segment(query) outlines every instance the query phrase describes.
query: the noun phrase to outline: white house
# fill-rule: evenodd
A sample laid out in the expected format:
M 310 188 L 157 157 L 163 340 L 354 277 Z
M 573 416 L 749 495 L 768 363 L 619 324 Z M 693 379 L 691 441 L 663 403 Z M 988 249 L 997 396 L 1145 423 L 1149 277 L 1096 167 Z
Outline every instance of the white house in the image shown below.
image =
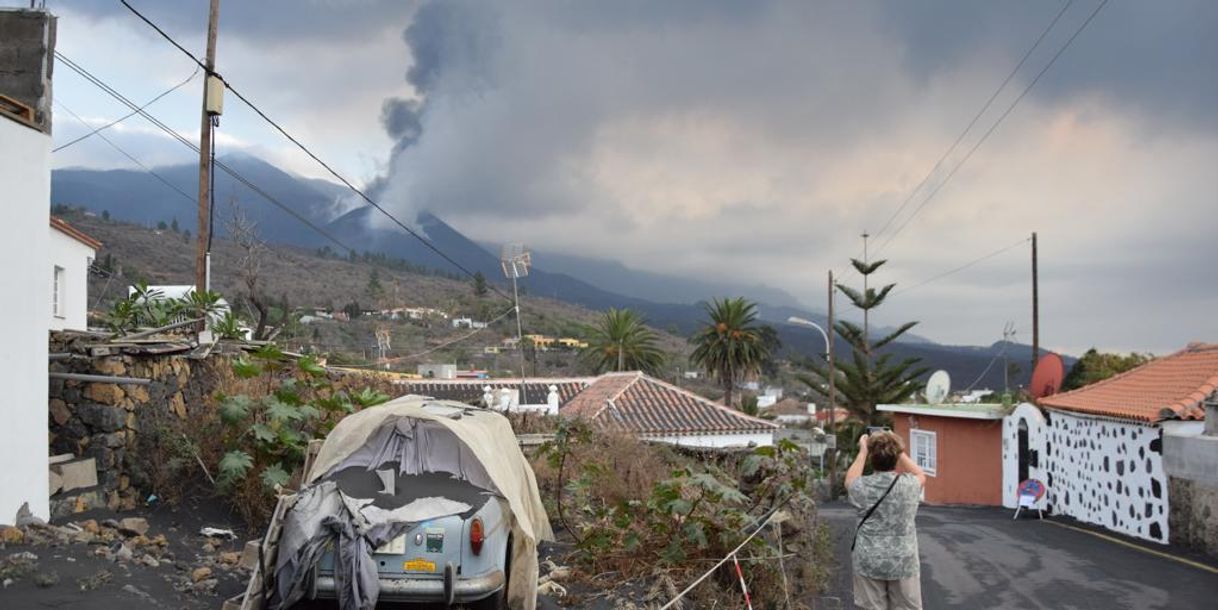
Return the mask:
M 468 317 L 464 317 L 460 318 L 455 318 L 450 321 L 453 328 L 485 329 L 488 325 L 486 322 L 478 321 Z
M 457 364 L 444 364 L 426 363 L 417 366 L 417 374 L 425 378 L 434 379 L 455 379 L 457 371 Z
M 89 305 L 87 290 L 89 269 L 102 244 L 60 218 L 52 216 L 50 220 L 49 242 L 51 289 L 49 312 L 49 329 L 54 330 L 85 330 L 87 326 L 87 312 Z
M 748 415 L 639 372 L 606 373 L 561 406 L 559 412 L 561 416 L 583 418 L 596 426 L 631 434 L 645 440 L 689 447 L 723 448 L 773 445 L 778 424 Z
M 4 220 L 0 225 L 0 261 L 4 261 L 4 273 L 0 275 L 0 293 L 5 296 L 4 315 L 0 317 L 0 333 L 5 339 L 5 349 L 0 351 L 0 387 L 4 387 L 4 399 L 0 406 L 0 490 L 0 523 L 13 523 L 20 507 L 26 502 L 34 515 L 49 519 L 48 450 L 48 375 L 47 301 L 52 279 L 45 265 L 50 257 L 50 245 L 51 99 L 52 50 L 55 38 L 55 18 L 45 11 L 0 8 L 0 31 L 5 32 L 4 47 L 19 51 L 0 54 L 0 189 L 4 203 Z
M 1042 421 L 1032 415 L 1016 423 L 1015 435 L 1021 434 L 1019 424 L 1026 426 L 1027 441 L 1015 437 L 1013 454 L 1022 455 L 1021 445 L 1028 447 L 1026 457 L 1006 461 L 1021 470 L 1026 466 L 1029 475 L 1042 474 L 1047 490 L 1047 510 L 1139 538 L 1166 544 L 1170 539 L 1169 521 L 1172 500 L 1164 460 L 1164 437 L 1198 435 L 1204 428 L 1204 403 L 1218 398 L 1218 344 L 1192 344 L 1180 351 L 1154 360 L 1135 369 L 1076 390 L 1042 398 L 1037 402 L 1045 409 Z M 1021 475 L 1003 476 L 1006 484 Z

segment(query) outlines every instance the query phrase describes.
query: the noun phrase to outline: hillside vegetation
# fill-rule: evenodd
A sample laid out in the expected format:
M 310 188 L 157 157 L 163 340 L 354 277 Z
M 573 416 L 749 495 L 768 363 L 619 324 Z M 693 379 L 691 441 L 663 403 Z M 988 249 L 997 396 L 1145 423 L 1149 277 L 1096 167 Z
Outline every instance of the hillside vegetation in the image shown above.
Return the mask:
M 427 270 L 377 256 L 342 257 L 327 250 L 312 250 L 267 243 L 259 258 L 259 289 L 273 305 L 272 323 L 283 328 L 277 340 L 288 349 L 327 353 L 337 362 L 367 363 L 377 354 L 376 330 L 387 329 L 391 337 L 390 357 L 403 358 L 392 363 L 392 369 L 413 372 L 420 362 L 447 362 L 507 375 L 517 369 L 515 353 L 483 354 L 483 347 L 499 345 L 516 332 L 511 301 L 493 290 L 511 291 L 489 277 L 492 288 L 483 296 L 475 295 L 474 282 L 447 271 Z M 98 265 L 109 270 L 110 278 L 99 275 L 90 278 L 90 305 L 96 319 L 115 300 L 126 295 L 127 286 L 140 280 L 152 285 L 193 284 L 195 238 L 183 230 L 173 231 L 172 218 L 160 229 L 109 220 L 77 210 L 59 209 L 56 213 L 104 244 L 98 255 Z M 520 284 L 523 333 L 583 338 L 587 326 L 599 318 L 599 312 L 560 301 L 529 295 L 527 278 Z M 315 309 L 340 311 L 354 304 L 367 311 L 419 306 L 438 309 L 456 317 L 469 317 L 481 321 L 500 320 L 484 330 L 446 347 L 437 347 L 472 333 L 467 329 L 454 329 L 445 318 L 407 321 L 364 316 L 347 321 L 323 320 L 307 324 L 297 322 L 301 314 Z M 252 324 L 257 316 L 248 302 L 248 291 L 241 274 L 241 261 L 246 251 L 231 239 L 216 237 L 212 243 L 212 287 L 232 303 L 235 312 Z M 574 352 L 554 350 L 534 354 L 529 350 L 528 375 L 580 375 Z M 673 362 L 684 366 L 688 349 L 685 339 L 658 330 L 661 346 Z M 430 350 L 436 350 L 415 358 L 405 357 Z

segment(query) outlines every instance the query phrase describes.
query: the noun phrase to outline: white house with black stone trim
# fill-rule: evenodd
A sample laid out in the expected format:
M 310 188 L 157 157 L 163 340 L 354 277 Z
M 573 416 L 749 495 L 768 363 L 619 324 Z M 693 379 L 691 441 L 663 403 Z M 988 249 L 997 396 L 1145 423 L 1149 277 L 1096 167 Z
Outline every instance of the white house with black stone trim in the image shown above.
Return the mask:
M 1218 384 L 1218 345 L 1193 344 L 1181 351 L 1103 381 L 1073 391 L 1042 398 L 1043 421 L 1039 421 L 1027 411 L 1011 425 L 1027 427 L 1030 457 L 1035 450 L 1038 464 L 1027 471 L 1047 485 L 1046 509 L 1054 514 L 1064 515 L 1137 538 L 1166 543 L 1170 540 L 1169 519 L 1171 513 L 1167 474 L 1164 468 L 1163 447 L 1167 434 L 1200 434 L 1204 417 L 1203 401 L 1214 397 Z M 1006 485 L 1018 475 L 1004 476 L 1004 501 L 1007 497 Z M 1019 464 L 1018 449 L 1014 463 Z

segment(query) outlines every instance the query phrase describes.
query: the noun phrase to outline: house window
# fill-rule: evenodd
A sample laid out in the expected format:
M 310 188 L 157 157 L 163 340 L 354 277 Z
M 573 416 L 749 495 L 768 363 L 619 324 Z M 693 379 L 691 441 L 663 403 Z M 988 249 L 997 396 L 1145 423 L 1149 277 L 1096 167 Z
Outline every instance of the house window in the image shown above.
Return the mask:
M 65 279 L 65 269 L 60 266 L 54 266 L 53 277 L 52 312 L 56 318 L 64 318 L 65 305 L 64 301 Z
M 937 466 L 937 432 L 922 430 L 910 430 L 910 449 L 911 455 L 916 464 L 924 470 L 927 475 L 935 477 Z

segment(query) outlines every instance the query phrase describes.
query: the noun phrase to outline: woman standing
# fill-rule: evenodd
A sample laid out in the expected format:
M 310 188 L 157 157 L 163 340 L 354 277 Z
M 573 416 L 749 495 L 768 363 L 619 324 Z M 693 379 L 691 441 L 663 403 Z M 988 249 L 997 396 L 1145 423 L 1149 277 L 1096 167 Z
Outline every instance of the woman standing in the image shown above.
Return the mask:
M 891 432 L 885 431 L 860 437 L 858 455 L 846 473 L 846 485 L 850 502 L 859 512 L 860 520 L 852 549 L 855 607 L 867 610 L 921 610 L 920 570 L 915 521 L 925 474 L 904 451 L 900 437 Z M 873 474 L 863 476 L 864 465 L 870 462 Z

